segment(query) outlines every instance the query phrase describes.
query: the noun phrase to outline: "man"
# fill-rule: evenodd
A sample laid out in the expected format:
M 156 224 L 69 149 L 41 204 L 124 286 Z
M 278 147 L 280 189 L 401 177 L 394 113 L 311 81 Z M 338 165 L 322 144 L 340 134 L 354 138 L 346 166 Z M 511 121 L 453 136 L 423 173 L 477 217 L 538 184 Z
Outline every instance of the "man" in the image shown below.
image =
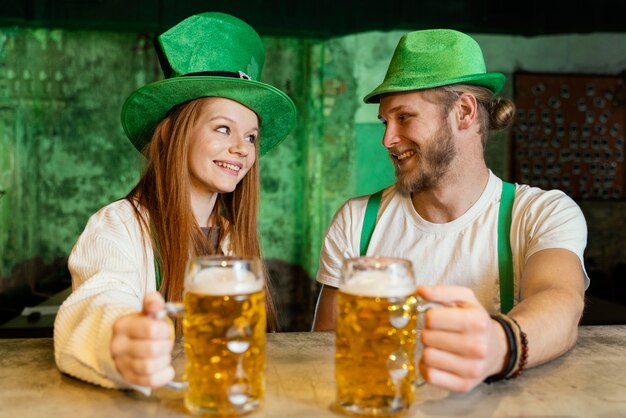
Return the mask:
M 487 168 L 484 158 L 484 148 L 489 132 L 507 127 L 515 114 L 513 102 L 497 97 L 506 79 L 503 74 L 486 72 L 482 51 L 471 37 L 453 30 L 425 30 L 406 34 L 398 44 L 383 83 L 363 99 L 368 103 L 379 103 L 379 118 L 385 126 L 383 142 L 395 167 L 396 184 L 384 190 L 366 255 L 401 257 L 412 261 L 420 297 L 446 305 L 427 312 L 422 337 L 424 348 L 420 369 L 425 379 L 432 384 L 454 391 L 469 391 L 482 382 L 517 377 L 523 368 L 540 365 L 568 351 L 576 342 L 578 324 L 584 307 L 584 293 L 589 281 L 582 262 L 587 234 L 584 216 L 576 204 L 561 191 L 545 191 L 525 185 L 515 185 L 510 228 L 504 235 L 511 247 L 514 307 L 505 315 L 500 315 L 498 224 L 503 182 Z M 323 286 L 318 303 L 314 330 L 332 330 L 335 326 L 335 306 L 343 258 L 360 256 L 359 246 L 368 196 L 348 200 L 337 212 L 325 236 L 317 279 Z

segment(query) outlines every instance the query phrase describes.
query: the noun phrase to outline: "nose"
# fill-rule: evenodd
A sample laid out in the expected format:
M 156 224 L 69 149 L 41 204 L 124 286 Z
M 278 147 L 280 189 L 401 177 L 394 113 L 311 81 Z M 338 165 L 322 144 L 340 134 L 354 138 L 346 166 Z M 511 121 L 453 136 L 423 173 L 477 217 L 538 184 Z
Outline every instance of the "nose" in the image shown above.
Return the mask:
M 382 144 L 388 149 L 393 147 L 400 142 L 397 132 L 391 123 L 388 122 L 385 127 L 385 131 L 383 137 Z
M 229 149 L 231 153 L 239 155 L 243 157 L 247 156 L 254 147 L 254 145 L 249 142 L 244 138 L 240 138 L 235 140 L 234 140 Z

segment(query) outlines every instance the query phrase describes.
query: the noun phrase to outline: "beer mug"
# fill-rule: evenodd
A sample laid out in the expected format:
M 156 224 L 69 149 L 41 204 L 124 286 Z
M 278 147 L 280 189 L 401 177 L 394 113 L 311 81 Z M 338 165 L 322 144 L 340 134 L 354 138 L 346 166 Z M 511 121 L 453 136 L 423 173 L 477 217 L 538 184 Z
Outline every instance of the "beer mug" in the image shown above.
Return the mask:
M 171 314 L 181 314 L 183 318 L 183 339 L 186 362 L 185 367 L 186 382 L 170 382 L 169 387 L 185 387 L 185 406 L 191 413 L 201 415 L 240 415 L 254 410 L 262 406 L 265 388 L 265 351 L 266 317 L 264 290 L 264 281 L 259 260 L 233 257 L 209 256 L 198 256 L 189 261 L 185 277 L 183 303 L 167 303 L 166 310 Z
M 410 260 L 379 257 L 359 257 L 345 260 L 338 295 L 338 306 L 336 332 L 335 374 L 337 390 L 335 409 L 348 414 L 379 416 L 397 415 L 409 409 L 421 379 L 417 368 L 419 359 L 417 322 L 419 313 L 437 304 L 425 303 L 415 294 L 416 284 Z

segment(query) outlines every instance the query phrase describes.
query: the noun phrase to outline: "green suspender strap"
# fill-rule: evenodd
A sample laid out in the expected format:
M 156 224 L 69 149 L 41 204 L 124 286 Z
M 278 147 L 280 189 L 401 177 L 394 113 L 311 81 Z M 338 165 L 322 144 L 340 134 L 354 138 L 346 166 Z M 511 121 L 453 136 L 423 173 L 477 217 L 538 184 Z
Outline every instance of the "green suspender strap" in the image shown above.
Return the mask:
M 506 314 L 512 309 L 514 301 L 513 294 L 514 283 L 512 253 L 510 242 L 510 231 L 512 219 L 512 211 L 515 193 L 515 184 L 503 182 L 498 221 L 498 257 L 499 277 L 501 313 Z
M 512 210 L 515 192 L 515 187 L 513 183 L 503 182 L 503 185 L 498 220 L 498 262 L 501 308 L 501 313 L 507 313 L 512 309 L 514 300 L 513 295 L 513 271 L 512 254 L 510 242 L 510 231 L 512 215 Z M 382 190 L 370 196 L 366 209 L 361 235 L 360 248 L 360 256 L 365 255 L 375 227 L 376 219 L 381 200 L 383 190 Z
M 384 189 L 373 194 L 369 197 L 362 227 L 360 246 L 360 255 L 365 256 L 374 230 L 379 207 L 381 202 L 382 194 Z

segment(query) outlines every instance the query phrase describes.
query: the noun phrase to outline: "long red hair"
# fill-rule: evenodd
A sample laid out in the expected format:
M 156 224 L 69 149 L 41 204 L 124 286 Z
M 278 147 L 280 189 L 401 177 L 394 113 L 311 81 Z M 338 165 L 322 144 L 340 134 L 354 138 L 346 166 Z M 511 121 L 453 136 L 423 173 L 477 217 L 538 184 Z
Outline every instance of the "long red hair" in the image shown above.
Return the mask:
M 187 260 L 195 255 L 215 253 L 215 250 L 200 228 L 192 213 L 190 197 L 190 175 L 188 165 L 189 135 L 196 124 L 209 98 L 202 98 L 181 104 L 171 109 L 167 115 L 157 126 L 150 142 L 143 151 L 147 159 L 147 164 L 139 181 L 126 197 L 134 205 L 137 218 L 153 242 L 154 253 L 161 270 L 162 282 L 159 291 L 172 301 L 181 301 Z M 229 240 L 229 248 L 233 255 L 259 257 L 262 261 L 257 227 L 260 189 L 257 140 L 256 145 L 257 160 L 232 193 L 222 193 L 218 195 L 211 217 L 214 226 L 219 227 L 217 253 L 221 254 L 225 238 Z M 267 320 L 269 330 L 277 330 L 278 324 L 269 277 L 264 263 L 262 262 L 265 277 Z

